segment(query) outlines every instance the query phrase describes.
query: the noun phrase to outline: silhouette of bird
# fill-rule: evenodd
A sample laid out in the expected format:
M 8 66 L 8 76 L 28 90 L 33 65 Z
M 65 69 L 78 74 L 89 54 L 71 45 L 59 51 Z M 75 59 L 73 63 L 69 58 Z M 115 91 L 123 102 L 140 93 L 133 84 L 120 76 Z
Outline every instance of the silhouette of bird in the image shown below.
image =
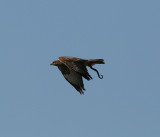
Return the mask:
M 97 69 L 93 68 L 92 66 L 96 64 L 105 64 L 103 59 L 82 59 L 74 57 L 63 56 L 58 58 L 60 59 L 58 60 L 53 61 L 50 65 L 52 65 L 57 66 L 63 75 L 66 80 L 81 94 L 84 94 L 85 89 L 84 86 L 83 82 L 82 77 L 88 80 L 92 79 L 92 78 L 88 72 L 87 68 L 86 68 L 87 66 L 91 68 L 93 70 L 97 72 L 99 78 L 102 79 L 103 77 L 103 75 L 100 75 Z

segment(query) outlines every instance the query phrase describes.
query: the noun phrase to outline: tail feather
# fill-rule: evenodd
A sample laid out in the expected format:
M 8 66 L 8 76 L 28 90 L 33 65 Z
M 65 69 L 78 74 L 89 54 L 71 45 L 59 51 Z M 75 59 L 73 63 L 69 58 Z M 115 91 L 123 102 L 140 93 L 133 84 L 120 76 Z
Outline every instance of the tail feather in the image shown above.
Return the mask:
M 89 59 L 87 62 L 87 66 L 91 66 L 97 64 L 105 64 L 104 59 Z

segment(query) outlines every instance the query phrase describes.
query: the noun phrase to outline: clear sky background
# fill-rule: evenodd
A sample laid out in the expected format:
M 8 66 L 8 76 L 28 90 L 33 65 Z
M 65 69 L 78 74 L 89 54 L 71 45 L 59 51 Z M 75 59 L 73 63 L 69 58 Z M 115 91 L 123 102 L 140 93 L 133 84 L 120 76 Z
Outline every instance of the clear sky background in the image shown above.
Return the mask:
M 160 1 L 156 0 L 78 0 L 0 0 L 0 98 L 0 137 L 160 137 Z M 74 56 L 86 59 L 99 58 L 105 59 L 106 64 L 95 66 L 104 77 L 101 81 L 97 76 L 96 72 L 88 69 L 94 80 L 88 81 L 84 80 L 86 91 L 84 95 L 80 95 L 63 77 L 57 68 L 49 65 L 52 61 L 57 59 L 60 56 Z

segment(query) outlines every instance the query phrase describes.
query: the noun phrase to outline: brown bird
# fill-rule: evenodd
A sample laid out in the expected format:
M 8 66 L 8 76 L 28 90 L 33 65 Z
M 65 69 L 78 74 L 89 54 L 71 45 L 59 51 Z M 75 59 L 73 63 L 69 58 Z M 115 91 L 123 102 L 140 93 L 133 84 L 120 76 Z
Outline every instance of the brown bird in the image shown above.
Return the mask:
M 85 94 L 84 93 L 85 90 L 83 82 L 82 77 L 88 80 L 92 79 L 92 78 L 88 72 L 86 66 L 90 67 L 91 69 L 97 72 L 99 78 L 102 79 L 103 77 L 103 75 L 99 75 L 99 73 L 95 68 L 91 67 L 96 64 L 105 64 L 103 59 L 91 59 L 87 60 L 74 57 L 63 56 L 58 58 L 60 59 L 58 60 L 53 61 L 50 65 L 52 65 L 57 66 L 63 75 L 66 80 L 81 94 Z

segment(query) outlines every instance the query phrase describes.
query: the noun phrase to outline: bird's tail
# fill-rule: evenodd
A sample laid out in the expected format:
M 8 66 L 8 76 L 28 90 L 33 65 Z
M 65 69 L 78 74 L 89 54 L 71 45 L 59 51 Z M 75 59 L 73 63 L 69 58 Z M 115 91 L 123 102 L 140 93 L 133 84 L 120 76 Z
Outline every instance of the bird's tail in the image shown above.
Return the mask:
M 91 66 L 97 64 L 105 64 L 104 59 L 91 59 L 87 60 L 86 64 L 87 66 Z

